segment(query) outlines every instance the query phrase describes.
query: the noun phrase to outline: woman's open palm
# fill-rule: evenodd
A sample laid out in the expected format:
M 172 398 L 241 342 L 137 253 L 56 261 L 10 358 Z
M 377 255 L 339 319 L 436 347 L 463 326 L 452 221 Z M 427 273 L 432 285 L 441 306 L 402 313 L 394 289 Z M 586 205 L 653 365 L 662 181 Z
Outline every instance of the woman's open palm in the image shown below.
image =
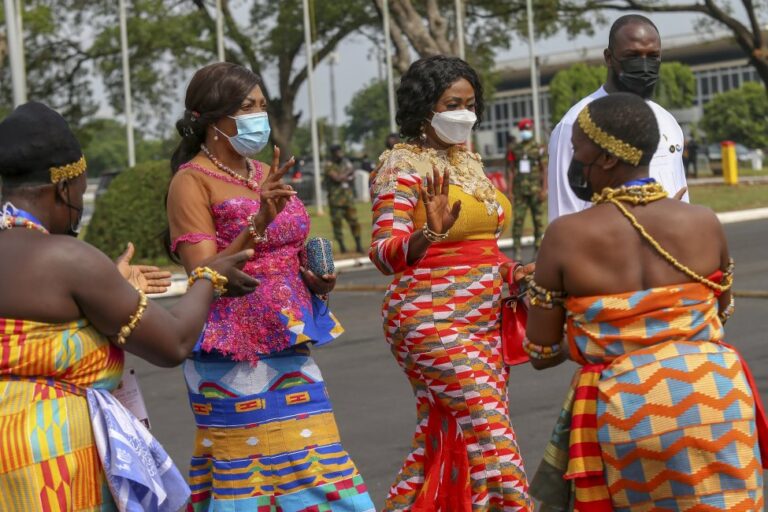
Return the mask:
M 432 231 L 440 234 L 447 233 L 449 229 L 453 226 L 457 219 L 461 209 L 461 201 L 456 201 L 451 207 L 448 196 L 450 184 L 450 173 L 449 168 L 445 170 L 441 177 L 437 169 L 433 166 L 432 176 L 427 175 L 420 188 L 420 194 L 426 210 L 427 224 L 428 228 Z M 426 186 L 423 185 L 426 180 Z

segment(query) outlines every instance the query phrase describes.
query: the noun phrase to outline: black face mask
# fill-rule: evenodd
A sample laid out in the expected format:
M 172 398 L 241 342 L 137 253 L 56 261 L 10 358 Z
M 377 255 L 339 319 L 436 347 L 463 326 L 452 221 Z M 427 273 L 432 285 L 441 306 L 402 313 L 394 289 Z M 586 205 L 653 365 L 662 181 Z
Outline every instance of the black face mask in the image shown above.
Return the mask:
M 594 193 L 592 186 L 586 178 L 584 171 L 587 168 L 592 166 L 600 155 L 599 155 L 588 165 L 572 157 L 567 174 L 569 186 L 576 196 L 578 198 L 583 201 L 590 201 Z
M 638 95 L 645 99 L 650 98 L 659 79 L 660 59 L 640 57 L 633 57 L 622 60 L 618 60 L 622 70 L 617 77 L 616 85 L 622 91 Z
M 68 236 L 78 237 L 80 230 L 80 224 L 82 217 L 83 212 L 83 208 L 76 206 L 71 203 L 70 196 L 69 187 L 67 184 L 67 201 L 63 203 L 70 210 L 69 227 L 66 233 Z M 75 220 L 73 223 L 71 216 L 71 212 L 73 209 L 75 212 Z

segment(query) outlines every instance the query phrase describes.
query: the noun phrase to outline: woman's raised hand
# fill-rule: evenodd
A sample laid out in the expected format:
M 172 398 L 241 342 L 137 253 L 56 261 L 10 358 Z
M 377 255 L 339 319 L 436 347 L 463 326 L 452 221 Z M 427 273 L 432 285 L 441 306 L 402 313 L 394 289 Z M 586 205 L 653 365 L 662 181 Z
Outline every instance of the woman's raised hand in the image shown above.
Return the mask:
M 461 201 L 456 201 L 451 207 L 448 196 L 450 184 L 450 172 L 447 168 L 441 177 L 437 169 L 433 166 L 432 176 L 427 175 L 420 188 L 420 194 L 426 210 L 427 224 L 428 228 L 432 231 L 439 234 L 447 233 L 454 224 L 457 219 L 461 209 Z M 426 186 L 423 185 L 426 180 Z
M 284 208 L 289 200 L 298 193 L 289 185 L 281 182 L 282 178 L 295 163 L 295 158 L 291 157 L 282 167 L 279 167 L 280 149 L 276 145 L 274 149 L 272 165 L 260 184 L 260 198 L 261 206 L 255 220 L 265 229 Z
M 254 252 L 251 248 L 228 256 L 217 256 L 208 263 L 207 266 L 229 279 L 226 287 L 227 291 L 225 295 L 229 297 L 235 297 L 249 294 L 253 292 L 259 284 L 259 281 L 242 270 L 247 260 L 252 257 Z

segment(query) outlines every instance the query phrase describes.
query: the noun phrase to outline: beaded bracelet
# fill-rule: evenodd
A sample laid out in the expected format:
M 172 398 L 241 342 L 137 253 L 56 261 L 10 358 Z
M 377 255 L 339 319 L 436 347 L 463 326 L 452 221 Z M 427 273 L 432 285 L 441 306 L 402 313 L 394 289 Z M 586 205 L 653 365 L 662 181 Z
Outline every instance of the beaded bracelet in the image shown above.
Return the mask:
M 563 306 L 567 295 L 565 291 L 556 291 L 548 290 L 538 285 L 531 277 L 528 281 L 528 288 L 527 293 L 531 305 L 540 307 L 544 309 L 552 309 L 556 306 Z
M 226 293 L 226 286 L 228 282 L 227 278 L 209 267 L 196 267 L 191 273 L 188 279 L 188 286 L 191 287 L 197 280 L 202 279 L 210 281 L 213 285 L 215 298 L 219 298 Z
M 134 314 L 129 319 L 128 323 L 121 327 L 116 339 L 117 344 L 124 345 L 127 339 L 132 333 L 140 321 L 148 305 L 148 300 L 146 294 L 140 290 L 137 290 L 139 294 L 139 301 L 138 306 Z
M 718 317 L 723 325 L 725 324 L 733 314 L 735 310 L 735 302 L 732 296 L 729 303 L 724 310 L 718 313 Z
M 426 222 L 423 226 L 422 231 L 426 239 L 431 243 L 440 242 L 445 240 L 448 236 L 448 232 L 442 233 L 438 233 L 430 229 Z
M 268 239 L 266 228 L 262 233 L 258 233 L 255 227 L 254 222 L 257 214 L 253 213 L 247 217 L 248 227 L 249 233 L 252 239 L 255 244 L 259 244 L 266 243 Z
M 550 359 L 559 356 L 562 350 L 561 344 L 545 346 L 533 343 L 526 337 L 523 342 L 523 350 L 530 358 L 539 360 Z

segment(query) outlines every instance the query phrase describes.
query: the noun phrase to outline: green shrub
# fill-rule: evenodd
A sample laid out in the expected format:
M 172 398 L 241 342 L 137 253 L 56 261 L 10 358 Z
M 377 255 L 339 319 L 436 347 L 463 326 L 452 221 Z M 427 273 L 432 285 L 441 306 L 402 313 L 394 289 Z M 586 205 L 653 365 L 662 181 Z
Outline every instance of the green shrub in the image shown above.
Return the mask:
M 87 228 L 85 240 L 98 248 L 114 259 L 122 253 L 128 241 L 134 243 L 136 250 L 133 262 L 163 265 L 169 263 L 164 247 L 164 235 L 167 225 L 165 198 L 171 176 L 168 161 L 148 161 L 124 171 L 114 178 L 106 192 L 97 199 L 94 214 Z

